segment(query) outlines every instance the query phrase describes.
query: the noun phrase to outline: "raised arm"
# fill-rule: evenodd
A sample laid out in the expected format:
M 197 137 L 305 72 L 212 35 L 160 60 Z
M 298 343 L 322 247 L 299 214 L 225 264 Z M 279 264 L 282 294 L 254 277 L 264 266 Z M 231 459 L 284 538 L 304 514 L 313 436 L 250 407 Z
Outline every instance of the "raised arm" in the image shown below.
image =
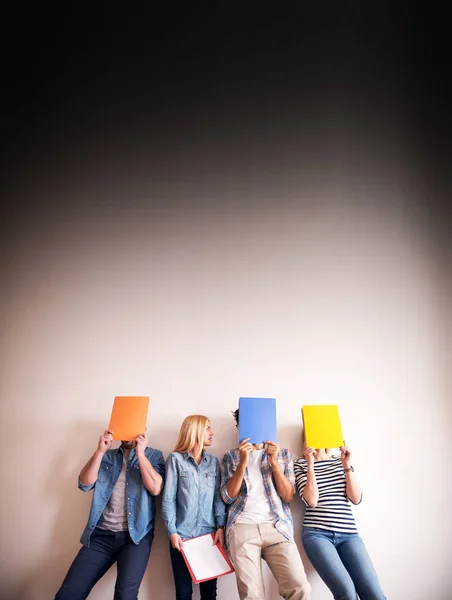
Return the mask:
M 346 491 L 348 499 L 354 504 L 359 504 L 362 499 L 362 491 L 359 485 L 355 476 L 353 468 L 351 463 L 351 459 L 352 455 L 348 447 L 345 444 L 340 448 L 341 452 L 341 460 L 344 470 L 346 477 Z
M 272 470 L 276 488 L 281 499 L 286 503 L 290 503 L 294 496 L 295 482 L 292 459 L 289 457 L 287 464 L 284 470 L 282 468 L 278 460 L 278 456 L 280 449 L 278 445 L 271 441 L 266 441 L 267 447 L 267 454 Z
M 319 497 L 319 492 L 314 469 L 314 460 L 316 452 L 313 448 L 304 446 L 303 450 L 303 454 L 307 464 L 306 484 L 305 485 L 302 496 L 307 504 L 314 509 L 317 505 Z
M 214 542 L 215 543 L 219 542 L 222 547 L 224 546 L 224 529 L 226 522 L 226 518 L 227 516 L 225 504 L 223 501 L 220 493 L 221 479 L 220 467 L 218 459 L 215 459 L 216 465 L 216 475 L 214 495 L 214 508 L 215 520 L 217 528 L 215 535 Z
M 163 477 L 154 467 L 146 456 L 145 452 L 149 442 L 145 433 L 138 435 L 135 441 L 136 443 L 136 453 L 144 486 L 148 490 L 151 495 L 156 496 L 161 492 L 163 485 Z M 163 455 L 160 461 L 163 465 L 158 465 L 163 474 L 164 466 Z
M 113 432 L 109 430 L 105 430 L 103 435 L 100 436 L 97 448 L 93 455 L 82 469 L 79 475 L 79 487 L 84 491 L 91 490 L 98 478 L 98 473 L 102 459 L 105 454 L 110 448 L 113 440 L 112 436 Z
M 232 464 L 229 455 L 227 454 L 223 457 L 222 466 L 222 473 L 221 496 L 226 504 L 230 504 L 235 500 L 239 493 L 242 485 L 248 462 L 249 454 L 253 449 L 252 444 L 247 441 L 251 438 L 245 438 L 240 444 L 238 448 L 240 453 L 240 460 L 235 473 L 232 469 Z

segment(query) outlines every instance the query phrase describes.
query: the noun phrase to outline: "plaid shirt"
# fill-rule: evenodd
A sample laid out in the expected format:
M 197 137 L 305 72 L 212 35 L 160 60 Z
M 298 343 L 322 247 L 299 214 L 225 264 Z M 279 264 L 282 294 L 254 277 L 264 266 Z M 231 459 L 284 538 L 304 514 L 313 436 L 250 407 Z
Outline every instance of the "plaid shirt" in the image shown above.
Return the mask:
M 226 543 L 230 529 L 235 523 L 240 514 L 244 511 L 247 499 L 247 490 L 249 485 L 248 468 L 246 470 L 240 491 L 236 498 L 231 498 L 226 489 L 226 483 L 233 475 L 237 468 L 240 461 L 240 453 L 237 447 L 224 455 L 221 466 L 221 486 L 220 490 L 223 500 L 228 506 L 228 516 L 225 537 Z M 272 470 L 265 451 L 262 456 L 261 467 L 263 481 L 270 507 L 277 517 L 275 525 L 278 531 L 289 540 L 293 540 L 293 520 L 289 505 L 280 499 L 274 480 Z M 287 449 L 281 449 L 278 453 L 278 461 L 285 475 L 295 489 L 295 483 L 294 466 L 292 456 Z

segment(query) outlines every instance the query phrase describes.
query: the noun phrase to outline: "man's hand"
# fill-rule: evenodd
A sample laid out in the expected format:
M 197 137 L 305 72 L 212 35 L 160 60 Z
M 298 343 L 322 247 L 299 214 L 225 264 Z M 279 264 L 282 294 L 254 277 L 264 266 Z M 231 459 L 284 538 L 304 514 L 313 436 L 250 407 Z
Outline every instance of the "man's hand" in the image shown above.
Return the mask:
M 303 455 L 307 463 L 307 467 L 309 468 L 313 466 L 317 453 L 312 447 L 308 447 L 304 446 L 303 449 Z
M 113 439 L 112 434 L 113 436 L 113 432 L 109 430 L 105 430 L 103 435 L 100 436 L 98 444 L 98 450 L 101 454 L 105 454 L 110 448 L 112 444 Z
M 216 545 L 218 542 L 223 549 L 224 546 L 224 530 L 223 528 L 219 528 L 218 530 L 217 528 L 214 538 L 213 545 Z
M 351 457 L 352 455 L 349 449 L 345 444 L 345 442 L 344 441 L 344 445 L 340 447 L 341 455 L 341 460 L 343 468 L 346 469 L 350 468 L 351 464 Z
M 278 494 L 283 502 L 288 503 L 293 499 L 294 491 L 294 486 L 285 473 L 286 467 L 280 464 L 278 460 L 278 455 L 280 451 L 280 447 L 274 442 L 270 440 L 266 440 L 264 443 L 266 444 L 266 452 L 269 463 L 272 469 L 272 473 Z
M 254 446 L 248 441 L 251 438 L 245 438 L 240 444 L 238 448 L 240 453 L 240 462 L 244 466 L 248 465 L 249 453 L 254 450 Z
M 170 541 L 172 545 L 172 547 L 180 551 L 183 545 L 183 541 L 181 537 L 176 533 L 177 534 L 172 534 L 170 537 Z
M 269 462 L 272 467 L 277 465 L 278 463 L 278 455 L 280 448 L 277 444 L 271 441 L 266 441 L 263 443 L 267 444 L 267 448 L 266 451 L 268 458 Z
M 91 458 L 82 469 L 79 475 L 80 483 L 84 486 L 92 486 L 96 483 L 100 466 L 105 454 L 111 447 L 113 439 L 113 432 L 110 430 L 105 430 L 99 439 L 97 449 Z
M 135 440 L 136 446 L 135 450 L 137 455 L 144 455 L 146 449 L 148 445 L 148 439 L 146 433 L 141 433 L 143 434 L 138 435 Z

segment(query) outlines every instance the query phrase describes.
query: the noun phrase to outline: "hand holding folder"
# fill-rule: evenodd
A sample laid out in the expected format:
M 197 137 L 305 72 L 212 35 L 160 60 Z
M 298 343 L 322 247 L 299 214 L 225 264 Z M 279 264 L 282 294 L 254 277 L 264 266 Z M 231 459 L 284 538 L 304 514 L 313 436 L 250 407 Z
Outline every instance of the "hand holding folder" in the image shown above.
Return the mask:
M 224 550 L 219 543 L 213 544 L 214 538 L 214 534 L 208 534 L 182 541 L 181 551 L 191 576 L 194 583 L 198 583 L 223 576 L 234 572 L 234 568 Z

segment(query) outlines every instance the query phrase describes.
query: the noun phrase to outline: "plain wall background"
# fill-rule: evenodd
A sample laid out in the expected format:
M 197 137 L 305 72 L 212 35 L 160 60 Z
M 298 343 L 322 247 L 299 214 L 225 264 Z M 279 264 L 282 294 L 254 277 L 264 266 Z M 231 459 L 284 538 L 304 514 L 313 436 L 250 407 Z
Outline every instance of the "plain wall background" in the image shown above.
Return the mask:
M 187 206 L 175 196 L 170 206 L 146 205 L 132 181 L 126 198 L 124 181 L 87 192 L 71 178 L 54 185 L 45 211 L 23 214 L 8 234 L 7 282 L 2 297 L 1 390 L 2 405 L 1 436 L 3 463 L 1 578 L 2 599 L 41 600 L 53 597 L 79 547 L 79 539 L 87 518 L 92 495 L 77 491 L 77 474 L 96 448 L 98 437 L 108 424 L 114 395 L 150 395 L 148 434 L 151 445 L 169 455 L 182 420 L 190 413 L 209 415 L 216 435 L 211 451 L 219 457 L 237 442 L 232 413 L 241 395 L 276 397 L 279 443 L 300 456 L 302 403 L 339 403 L 345 440 L 353 451 L 356 471 L 364 490 L 364 501 L 354 509 L 359 529 L 372 556 L 386 594 L 391 600 L 451 598 L 450 559 L 451 523 L 449 501 L 452 491 L 446 457 L 451 453 L 451 384 L 448 371 L 451 284 L 444 258 L 423 217 L 388 189 L 366 189 L 366 195 L 340 196 L 331 189 L 313 188 L 301 180 L 278 199 L 256 189 L 241 209 L 226 186 L 210 188 L 217 205 L 202 205 L 206 187 L 187 186 Z M 174 597 L 167 541 L 162 524 L 159 498 L 155 543 L 139 597 L 169 600 Z M 293 499 L 296 538 L 317 600 L 331 597 L 305 557 L 300 544 L 301 501 Z M 114 567 L 91 593 L 93 600 L 112 598 Z M 233 575 L 219 580 L 219 598 L 238 599 Z M 267 599 L 278 599 L 276 584 L 266 569 Z M 30 186 L 39 196 L 49 189 L 49 182 L 34 180 Z M 56 200 L 79 197 L 62 207 Z
M 0 596 L 6 600 L 48 600 L 54 595 L 78 549 L 92 497 L 77 490 L 77 477 L 108 423 L 114 395 L 150 395 L 148 439 L 168 456 L 186 414 L 208 414 L 216 434 L 212 450 L 219 458 L 237 442 L 232 413 L 241 395 L 276 397 L 280 445 L 301 454 L 301 406 L 305 403 L 337 403 L 365 499 L 353 512 L 389 600 L 452 599 L 450 500 L 452 488 L 448 459 L 452 450 L 452 329 L 450 89 L 446 45 L 448 20 L 435 8 L 431 15 L 384 4 L 356 8 L 345 4 L 276 6 L 189 3 L 127 8 L 99 3 L 84 9 L 8 6 L 3 13 L 9 37 L 2 93 L 2 211 L 0 221 L 0 439 L 3 460 L 1 505 Z M 156 538 L 139 599 L 172 600 L 173 584 L 159 501 Z M 326 600 L 330 595 L 302 554 L 313 588 L 313 600 Z M 111 599 L 114 569 L 93 590 L 92 600 Z M 237 600 L 234 576 L 219 581 L 219 600 Z M 300 553 L 301 501 L 295 497 L 292 505 Z M 278 598 L 275 583 L 267 572 L 267 600 Z

